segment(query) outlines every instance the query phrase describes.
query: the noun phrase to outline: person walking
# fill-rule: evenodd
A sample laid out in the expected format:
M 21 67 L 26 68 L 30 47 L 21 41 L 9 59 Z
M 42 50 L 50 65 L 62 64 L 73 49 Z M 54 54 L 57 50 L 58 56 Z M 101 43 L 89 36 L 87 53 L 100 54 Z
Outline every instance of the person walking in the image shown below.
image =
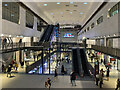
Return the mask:
M 7 78 L 8 76 L 9 74 L 11 78 L 11 66 L 9 65 L 7 72 Z
M 114 64 L 114 68 L 115 68 L 115 64 L 116 64 L 114 60 L 113 66 Z
M 102 88 L 103 80 L 103 72 L 102 68 L 99 75 L 99 79 L 100 83 L 99 82 L 100 88 Z
M 73 71 L 71 75 L 71 78 L 72 86 L 76 86 L 75 79 L 76 81 L 76 75 L 74 71 Z
M 107 67 L 107 71 L 106 78 L 107 76 L 107 81 L 109 81 L 109 71 L 110 73 L 109 67 Z
M 98 86 L 99 78 L 99 74 L 96 74 L 95 80 L 96 82 L 97 87 Z
M 115 90 L 118 90 L 120 87 L 120 79 L 118 77 L 117 82 L 117 86 Z
M 55 69 L 55 73 L 54 77 L 57 77 L 58 76 L 57 71 L 57 66 Z
M 47 80 L 48 87 L 50 90 L 51 85 L 51 81 L 49 77 Z
M 63 76 L 65 72 L 64 66 L 62 64 L 61 71 L 61 72 Z
M 17 61 L 15 64 L 15 69 L 17 72 L 18 66 Z

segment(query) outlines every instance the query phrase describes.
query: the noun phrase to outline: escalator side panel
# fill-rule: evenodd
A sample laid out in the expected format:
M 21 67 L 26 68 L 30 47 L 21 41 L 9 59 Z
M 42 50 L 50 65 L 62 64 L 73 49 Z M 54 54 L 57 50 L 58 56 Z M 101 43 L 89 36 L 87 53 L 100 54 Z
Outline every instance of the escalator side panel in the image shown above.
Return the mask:
M 85 54 L 85 50 L 84 49 L 80 49 L 80 55 L 82 63 L 83 71 L 84 69 L 84 75 L 89 75 L 89 71 L 88 67 L 87 63 L 88 64 L 86 55 Z

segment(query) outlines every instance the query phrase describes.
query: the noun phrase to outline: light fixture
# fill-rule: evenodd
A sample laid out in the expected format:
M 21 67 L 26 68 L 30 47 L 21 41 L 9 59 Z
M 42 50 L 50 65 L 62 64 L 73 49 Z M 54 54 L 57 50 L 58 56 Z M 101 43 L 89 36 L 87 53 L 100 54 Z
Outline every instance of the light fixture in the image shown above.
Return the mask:
M 73 4 L 73 2 L 70 2 L 70 4 Z
M 8 36 L 11 37 L 11 35 Z
M 69 13 L 72 14 L 72 12 Z
M 81 11 L 80 14 L 83 14 Z
M 8 4 L 3 4 L 6 6 L 8 6 Z
M 57 2 L 57 4 L 60 4 L 60 2 Z
M 50 14 L 53 15 L 53 13 Z
M 44 6 L 47 6 L 47 4 L 44 4 Z
M 116 36 L 116 34 L 113 35 Z
M 87 4 L 87 2 L 82 3 L 85 4 Z
M 11 14 L 11 16 L 14 16 L 14 14 Z
M 1 34 L 1 36 L 4 36 L 4 34 Z
M 63 12 L 60 12 L 60 14 L 63 14 Z

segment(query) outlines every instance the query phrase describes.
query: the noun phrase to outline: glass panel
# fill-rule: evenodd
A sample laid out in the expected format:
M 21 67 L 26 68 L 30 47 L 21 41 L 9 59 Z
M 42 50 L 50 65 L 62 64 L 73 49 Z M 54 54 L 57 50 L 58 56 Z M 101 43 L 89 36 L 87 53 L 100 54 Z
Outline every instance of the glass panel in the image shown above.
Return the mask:
M 2 2 L 2 19 L 6 19 L 7 20 L 18 24 L 19 20 L 19 5 L 15 2 Z

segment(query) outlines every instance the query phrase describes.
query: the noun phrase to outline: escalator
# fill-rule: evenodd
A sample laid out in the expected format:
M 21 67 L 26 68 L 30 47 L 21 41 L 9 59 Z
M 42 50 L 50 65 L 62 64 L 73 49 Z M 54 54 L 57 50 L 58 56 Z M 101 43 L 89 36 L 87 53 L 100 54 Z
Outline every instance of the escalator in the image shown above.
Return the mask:
M 78 48 L 76 49 L 72 49 L 72 59 L 73 71 L 74 71 L 79 75 L 81 75 L 83 71 L 82 70 L 81 62 L 79 56 L 80 56 L 79 53 L 79 49 Z
M 85 49 L 79 49 L 80 55 L 82 66 L 84 73 L 84 75 L 89 75 L 88 63 L 87 58 L 85 53 Z
M 48 25 L 45 30 L 39 42 L 43 42 L 45 39 L 45 37 L 47 33 L 48 29 L 50 25 Z
M 82 48 L 75 48 L 77 49 L 72 49 L 72 65 L 73 63 L 72 67 L 73 65 L 73 69 L 79 76 L 82 75 L 89 75 L 89 71 L 88 67 L 87 63 L 88 65 L 87 56 L 86 58 L 85 50 Z

